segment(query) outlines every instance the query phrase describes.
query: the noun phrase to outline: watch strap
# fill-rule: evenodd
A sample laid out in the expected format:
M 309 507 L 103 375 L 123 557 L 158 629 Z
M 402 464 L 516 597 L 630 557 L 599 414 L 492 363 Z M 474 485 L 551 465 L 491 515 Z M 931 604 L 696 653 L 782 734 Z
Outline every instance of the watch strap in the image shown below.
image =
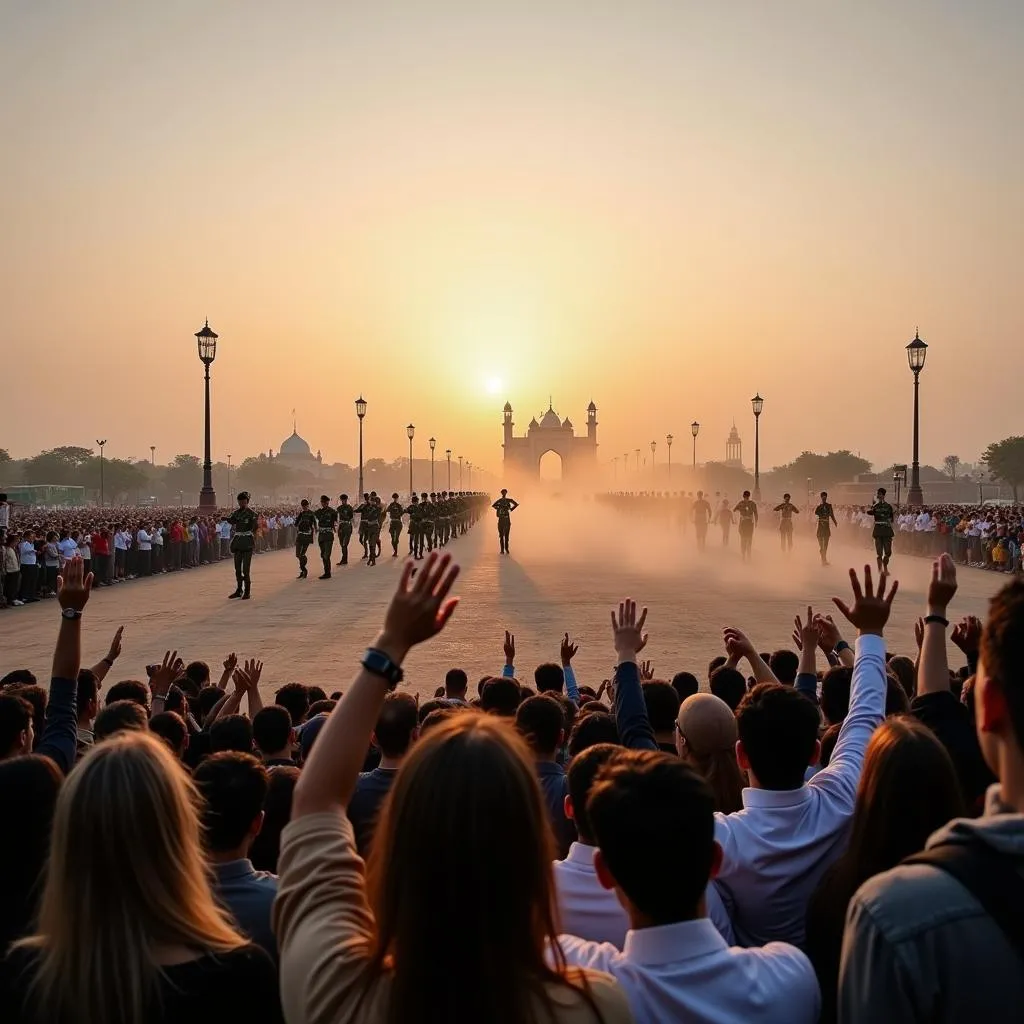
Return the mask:
M 936 614 L 926 615 L 924 619 L 924 624 L 930 624 L 934 623 L 939 624 L 944 628 L 949 627 L 949 621 L 943 616 Z
M 368 648 L 364 654 L 362 661 L 363 668 L 372 674 L 382 677 L 388 683 L 389 689 L 394 689 L 404 678 L 403 670 L 385 653 L 375 648 Z

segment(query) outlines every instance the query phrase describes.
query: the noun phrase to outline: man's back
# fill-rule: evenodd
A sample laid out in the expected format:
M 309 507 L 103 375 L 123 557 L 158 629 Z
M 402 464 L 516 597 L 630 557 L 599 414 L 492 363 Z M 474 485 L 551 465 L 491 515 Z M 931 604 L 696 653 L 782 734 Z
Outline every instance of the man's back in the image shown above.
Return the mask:
M 597 876 L 593 859 L 596 847 L 574 841 L 565 860 L 556 860 L 553 865 L 557 904 L 562 928 L 565 932 L 589 941 L 612 944 L 618 949 L 622 948 L 629 925 L 629 919 L 614 891 L 603 887 Z
M 278 957 L 277 943 L 270 922 L 271 909 L 277 893 L 277 876 L 268 872 L 256 871 L 248 858 L 214 865 L 215 879 L 215 894 L 230 911 L 245 934 L 256 944 L 263 948 L 276 961 Z
M 397 775 L 397 769 L 387 769 L 378 767 L 369 772 L 361 773 L 357 782 L 356 789 L 348 808 L 348 816 L 353 826 L 358 851 L 364 859 L 368 854 L 375 830 L 380 809 Z

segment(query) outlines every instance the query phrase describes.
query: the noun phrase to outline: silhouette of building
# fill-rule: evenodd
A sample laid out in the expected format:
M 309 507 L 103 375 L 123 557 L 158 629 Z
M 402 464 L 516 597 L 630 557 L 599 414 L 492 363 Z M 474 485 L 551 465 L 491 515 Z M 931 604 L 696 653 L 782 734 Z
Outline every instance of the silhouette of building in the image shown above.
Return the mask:
M 503 432 L 504 466 L 506 471 L 538 479 L 540 475 L 540 461 L 549 451 L 558 454 L 562 463 L 563 478 L 581 477 L 592 473 L 596 467 L 597 447 L 597 407 L 591 400 L 587 408 L 587 434 L 577 436 L 569 417 L 562 421 L 549 400 L 549 408 L 539 420 L 532 418 L 524 436 L 514 437 L 513 409 L 507 401 L 504 407 Z
M 742 454 L 742 442 L 735 423 L 734 422 L 726 442 L 726 453 L 725 466 L 743 469 Z
M 314 456 L 309 444 L 298 434 L 293 423 L 293 433 L 282 442 L 275 457 L 271 451 L 269 456 L 286 468 L 293 470 L 302 470 L 319 475 L 322 467 L 322 457 L 319 449 Z

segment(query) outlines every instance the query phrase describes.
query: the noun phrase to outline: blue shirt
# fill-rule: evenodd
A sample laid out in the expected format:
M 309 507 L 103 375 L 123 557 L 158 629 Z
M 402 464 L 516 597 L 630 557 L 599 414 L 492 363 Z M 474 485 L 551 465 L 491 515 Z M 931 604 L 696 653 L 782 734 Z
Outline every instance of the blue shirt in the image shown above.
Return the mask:
M 361 773 L 348 808 L 348 816 L 353 826 L 358 852 L 365 859 L 368 855 L 374 834 L 381 806 L 392 786 L 398 770 L 378 767 L 369 772 Z
M 232 914 L 242 931 L 257 945 L 264 949 L 276 962 L 278 958 L 277 942 L 271 926 L 271 909 L 277 894 L 278 882 L 277 876 L 268 872 L 256 871 L 249 858 L 212 865 L 215 877 L 214 892 L 218 899 Z

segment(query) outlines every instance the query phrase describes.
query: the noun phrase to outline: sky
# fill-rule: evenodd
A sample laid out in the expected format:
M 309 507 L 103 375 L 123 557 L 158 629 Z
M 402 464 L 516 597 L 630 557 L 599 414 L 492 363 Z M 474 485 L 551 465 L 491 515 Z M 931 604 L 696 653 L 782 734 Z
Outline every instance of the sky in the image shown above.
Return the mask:
M 912 380 L 903 348 L 918 329 L 931 348 L 922 378 L 922 461 L 938 464 L 951 452 L 972 463 L 989 442 L 1020 432 L 1020 252 L 1024 234 L 1024 7 L 1015 0 L 729 0 L 402 0 L 372 4 L 333 0 L 141 4 L 97 0 L 0 3 L 0 225 L 0 338 L 9 371 L 0 410 L 0 444 L 16 456 L 105 437 L 111 458 L 202 454 L 202 373 L 193 336 L 207 318 L 221 337 L 213 372 L 213 459 L 277 448 L 293 425 L 328 462 L 357 460 L 356 396 L 366 396 L 366 457 L 407 454 L 406 424 L 415 424 L 419 458 L 430 435 L 477 465 L 500 471 L 502 404 L 512 402 L 518 431 L 549 405 L 581 427 L 589 400 L 597 403 L 602 461 L 701 423 L 698 458 L 720 459 L 734 419 L 752 460 L 751 396 L 762 394 L 761 468 L 786 463 L 802 450 L 852 449 L 881 467 L 911 460 Z

